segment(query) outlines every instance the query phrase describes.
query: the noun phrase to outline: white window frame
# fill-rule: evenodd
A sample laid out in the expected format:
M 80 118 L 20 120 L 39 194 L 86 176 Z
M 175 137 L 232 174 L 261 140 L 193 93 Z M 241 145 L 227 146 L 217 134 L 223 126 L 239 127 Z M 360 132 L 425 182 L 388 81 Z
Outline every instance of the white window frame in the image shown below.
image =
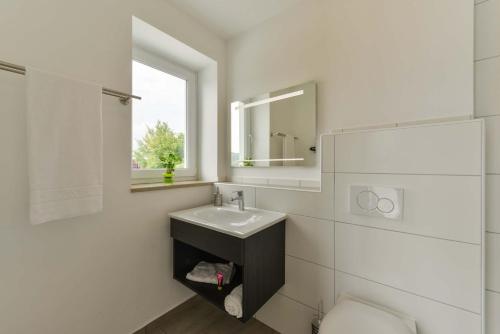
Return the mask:
M 175 170 L 175 180 L 180 181 L 197 180 L 197 91 L 197 76 L 195 72 L 171 62 L 164 58 L 138 48 L 133 48 L 133 60 L 156 69 L 180 78 L 186 81 L 187 87 L 186 116 L 185 155 L 185 168 L 179 168 Z M 135 170 L 131 167 L 132 173 L 132 184 L 159 182 L 163 180 L 163 174 L 166 169 L 151 169 Z

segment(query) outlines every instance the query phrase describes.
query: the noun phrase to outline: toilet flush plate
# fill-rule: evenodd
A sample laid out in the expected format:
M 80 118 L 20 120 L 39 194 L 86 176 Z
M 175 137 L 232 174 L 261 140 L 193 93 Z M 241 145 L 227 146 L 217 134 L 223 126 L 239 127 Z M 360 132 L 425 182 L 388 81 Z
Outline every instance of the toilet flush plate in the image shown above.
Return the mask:
M 349 209 L 352 214 L 377 217 L 396 220 L 402 220 L 403 216 L 404 196 L 404 189 L 391 187 L 367 185 L 351 185 L 349 192 L 349 201 L 350 207 Z

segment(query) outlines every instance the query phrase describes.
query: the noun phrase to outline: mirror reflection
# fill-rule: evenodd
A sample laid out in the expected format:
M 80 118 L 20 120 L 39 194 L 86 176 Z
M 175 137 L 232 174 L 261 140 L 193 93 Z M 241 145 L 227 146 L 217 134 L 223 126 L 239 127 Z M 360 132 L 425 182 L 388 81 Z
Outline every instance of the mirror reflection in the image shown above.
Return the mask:
M 236 101 L 231 104 L 231 159 L 233 167 L 260 167 L 283 166 L 314 166 L 316 157 L 316 82 L 311 82 L 256 96 L 245 101 Z

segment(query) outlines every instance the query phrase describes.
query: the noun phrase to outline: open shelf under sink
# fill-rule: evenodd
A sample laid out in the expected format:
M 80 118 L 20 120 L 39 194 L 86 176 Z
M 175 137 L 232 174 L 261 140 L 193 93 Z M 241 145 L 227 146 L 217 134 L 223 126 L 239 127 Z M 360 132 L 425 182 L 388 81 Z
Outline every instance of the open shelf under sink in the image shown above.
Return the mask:
M 236 286 L 243 284 L 243 298 L 242 302 L 243 316 L 240 320 L 246 322 L 284 285 L 285 277 L 285 220 L 275 224 L 246 238 L 240 238 L 173 218 L 171 218 L 171 235 L 174 240 L 174 247 L 173 275 L 174 279 L 198 294 L 225 312 L 224 302 L 225 298 Z M 222 290 L 218 290 L 216 285 L 196 282 L 186 279 L 186 275 L 201 261 L 216 263 L 223 263 L 234 262 L 235 272 L 229 285 L 224 285 Z

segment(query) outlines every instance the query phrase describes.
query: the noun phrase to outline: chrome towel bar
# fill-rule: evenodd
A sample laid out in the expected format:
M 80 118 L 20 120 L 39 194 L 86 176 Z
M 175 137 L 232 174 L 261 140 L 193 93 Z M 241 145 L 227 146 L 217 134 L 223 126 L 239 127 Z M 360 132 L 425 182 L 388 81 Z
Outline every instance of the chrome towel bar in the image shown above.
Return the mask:
M 115 90 L 102 87 L 102 93 L 111 96 L 118 97 L 121 103 L 125 105 L 129 103 L 130 99 L 134 99 L 141 100 L 141 97 L 130 94 L 125 93 Z M 6 62 L 0 60 L 0 70 L 8 71 L 11 72 L 23 75 L 26 73 L 26 67 Z

